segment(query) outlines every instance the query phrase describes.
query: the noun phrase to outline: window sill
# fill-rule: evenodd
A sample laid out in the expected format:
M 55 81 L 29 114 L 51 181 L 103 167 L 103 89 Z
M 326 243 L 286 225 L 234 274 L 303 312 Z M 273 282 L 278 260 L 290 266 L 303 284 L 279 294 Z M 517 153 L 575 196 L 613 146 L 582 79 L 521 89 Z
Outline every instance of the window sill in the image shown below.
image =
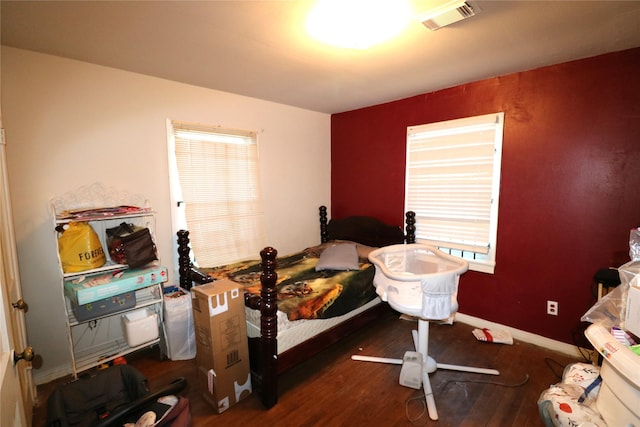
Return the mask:
M 495 263 L 494 262 L 488 263 L 490 262 L 482 262 L 470 260 L 467 260 L 469 264 L 469 269 L 470 271 L 474 271 L 491 274 L 494 274 L 495 267 Z

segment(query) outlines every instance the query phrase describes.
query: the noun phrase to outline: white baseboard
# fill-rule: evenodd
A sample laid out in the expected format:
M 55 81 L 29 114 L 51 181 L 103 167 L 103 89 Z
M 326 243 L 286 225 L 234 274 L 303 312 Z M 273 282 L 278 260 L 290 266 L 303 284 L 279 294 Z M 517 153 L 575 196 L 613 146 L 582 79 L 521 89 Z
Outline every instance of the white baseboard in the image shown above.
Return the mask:
M 455 316 L 455 320 L 479 328 L 497 328 L 507 330 L 510 332 L 513 338 L 525 342 L 543 347 L 555 351 L 559 352 L 572 357 L 584 358 L 584 354 L 588 354 L 591 350 L 582 349 L 583 353 L 580 352 L 580 348 L 576 346 L 528 332 L 497 323 L 492 322 L 458 312 Z
M 39 385 L 48 383 L 52 381 L 72 374 L 71 368 L 67 367 L 57 367 L 54 369 L 45 370 L 39 369 L 33 369 L 33 378 L 35 385 Z

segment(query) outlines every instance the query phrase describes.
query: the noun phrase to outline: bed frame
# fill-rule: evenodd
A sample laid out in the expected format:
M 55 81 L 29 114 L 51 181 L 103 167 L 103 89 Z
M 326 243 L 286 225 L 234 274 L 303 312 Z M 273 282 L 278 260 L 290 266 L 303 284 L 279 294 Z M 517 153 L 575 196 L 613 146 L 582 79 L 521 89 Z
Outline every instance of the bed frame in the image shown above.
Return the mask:
M 277 259 L 277 250 L 271 247 L 266 247 L 260 252 L 262 272 L 260 277 L 261 285 L 260 295 L 245 294 L 245 306 L 260 311 L 260 338 L 249 338 L 253 390 L 260 395 L 264 406 L 269 409 L 276 404 L 278 399 L 278 375 L 323 350 L 343 337 L 372 322 L 389 309 L 387 304 L 379 304 L 313 337 L 278 355 L 277 348 Z M 399 226 L 390 226 L 372 217 L 360 216 L 353 216 L 340 220 L 327 221 L 327 208 L 320 205 L 319 212 L 321 242 L 325 243 L 331 240 L 352 240 L 365 245 L 379 247 L 403 242 L 415 244 L 415 213 L 410 211 L 405 214 L 405 235 Z M 177 234 L 179 261 L 179 279 L 181 287 L 188 290 L 195 284 L 202 284 L 212 282 L 212 278 L 199 271 L 190 261 L 189 232 L 181 229 Z

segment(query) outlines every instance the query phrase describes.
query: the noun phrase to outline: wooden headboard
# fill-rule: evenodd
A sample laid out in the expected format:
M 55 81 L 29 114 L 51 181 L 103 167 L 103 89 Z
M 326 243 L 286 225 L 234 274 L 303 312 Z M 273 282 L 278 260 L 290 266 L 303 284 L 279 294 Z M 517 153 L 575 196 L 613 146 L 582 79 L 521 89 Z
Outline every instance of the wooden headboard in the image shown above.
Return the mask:
M 367 246 L 378 247 L 404 243 L 415 243 L 415 212 L 406 212 L 406 236 L 400 226 L 389 225 L 375 218 L 366 216 L 352 216 L 341 219 L 332 219 L 327 222 L 326 206 L 321 206 L 320 211 L 321 233 L 321 242 L 324 243 L 333 240 L 348 240 L 357 242 Z

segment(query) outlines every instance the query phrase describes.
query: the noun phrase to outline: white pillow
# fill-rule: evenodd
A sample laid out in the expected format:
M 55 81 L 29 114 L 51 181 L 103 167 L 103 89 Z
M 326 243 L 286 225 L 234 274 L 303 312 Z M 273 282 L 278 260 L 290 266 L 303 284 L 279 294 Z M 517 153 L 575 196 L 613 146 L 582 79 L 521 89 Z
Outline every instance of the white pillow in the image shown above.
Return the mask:
M 355 244 L 336 244 L 325 249 L 321 254 L 315 269 L 316 271 L 329 270 L 359 270 L 360 266 L 359 266 L 357 249 Z

